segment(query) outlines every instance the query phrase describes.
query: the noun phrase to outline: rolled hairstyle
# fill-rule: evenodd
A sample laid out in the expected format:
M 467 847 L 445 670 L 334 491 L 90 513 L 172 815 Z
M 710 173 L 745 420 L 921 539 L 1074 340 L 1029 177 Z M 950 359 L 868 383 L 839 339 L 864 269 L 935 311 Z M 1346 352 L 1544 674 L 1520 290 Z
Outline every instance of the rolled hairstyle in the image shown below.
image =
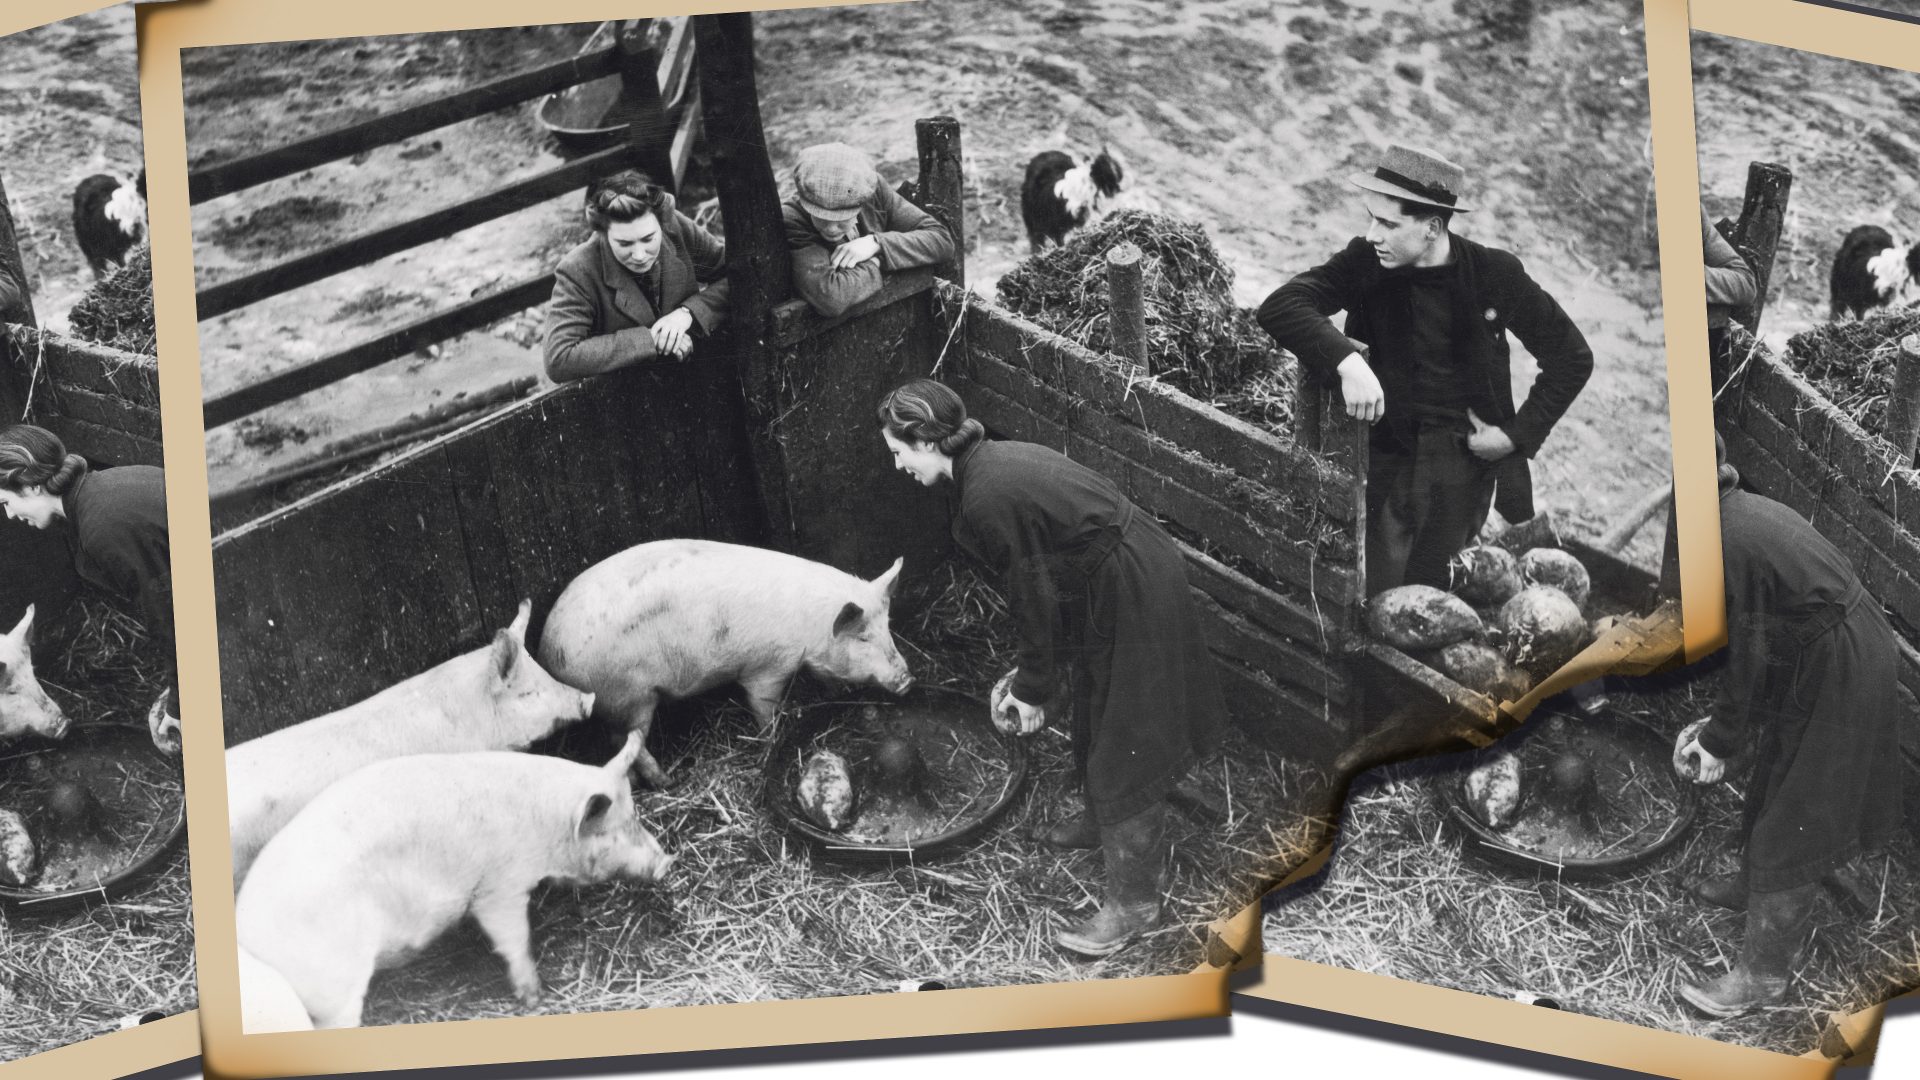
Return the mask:
M 89 468 L 88 462 L 80 455 L 68 453 L 59 437 L 48 430 L 30 424 L 14 424 L 0 432 L 0 487 L 17 493 L 37 484 L 53 495 L 63 495 Z
M 586 196 L 585 214 L 587 222 L 595 231 L 604 233 L 610 224 L 634 221 L 649 213 L 662 214 L 666 204 L 666 193 L 643 172 L 634 168 L 612 174 L 590 184 Z
M 927 442 L 949 457 L 957 457 L 984 436 L 984 427 L 979 421 L 967 416 L 964 403 L 957 393 L 942 383 L 931 379 L 915 379 L 893 390 L 882 399 L 877 411 L 878 420 L 883 429 L 897 439 L 911 443 Z

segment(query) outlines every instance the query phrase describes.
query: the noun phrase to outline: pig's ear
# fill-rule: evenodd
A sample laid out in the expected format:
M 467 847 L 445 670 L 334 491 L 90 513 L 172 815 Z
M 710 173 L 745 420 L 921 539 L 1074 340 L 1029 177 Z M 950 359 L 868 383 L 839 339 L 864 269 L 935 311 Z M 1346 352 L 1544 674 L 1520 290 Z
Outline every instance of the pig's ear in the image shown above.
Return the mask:
M 35 616 L 35 605 L 29 604 L 26 609 L 20 621 L 7 636 L 12 639 L 23 644 L 27 641 Z
M 882 601 L 890 601 L 896 586 L 904 561 L 904 557 L 898 557 L 893 563 L 889 569 L 874 581 Z
M 583 839 L 603 826 L 613 802 L 612 798 L 605 792 L 595 791 L 584 798 L 576 809 L 573 819 L 573 833 L 576 838 Z
M 641 734 L 637 731 L 632 731 L 618 754 L 602 768 L 616 779 L 624 778 L 626 774 L 638 757 L 642 747 Z
M 863 608 L 857 603 L 849 601 L 843 607 L 836 618 L 833 629 L 834 636 L 839 636 L 857 628 L 865 619 L 866 614 Z
M 531 599 L 522 599 L 514 618 L 505 631 L 510 634 L 518 641 L 524 644 L 526 631 L 530 620 L 531 606 Z
M 511 679 L 523 647 L 507 628 L 496 633 L 491 650 L 490 663 L 496 679 L 503 682 Z

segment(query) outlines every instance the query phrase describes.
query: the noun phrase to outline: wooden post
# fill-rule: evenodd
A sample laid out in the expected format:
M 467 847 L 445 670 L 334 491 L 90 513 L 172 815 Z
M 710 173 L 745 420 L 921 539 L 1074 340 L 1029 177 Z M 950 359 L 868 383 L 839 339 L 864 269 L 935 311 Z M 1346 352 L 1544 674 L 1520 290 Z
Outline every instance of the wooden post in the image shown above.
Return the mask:
M 677 192 L 678 179 L 674 171 L 671 153 L 674 130 L 667 122 L 658 86 L 660 59 L 658 52 L 647 45 L 647 36 L 653 19 L 637 19 L 624 24 L 617 36 L 622 91 L 615 107 L 617 118 L 627 125 L 626 138 L 632 151 L 634 164 L 645 171 L 655 183 L 671 192 Z
M 1324 395 L 1319 379 L 1305 363 L 1301 362 L 1297 364 L 1295 380 L 1294 435 L 1296 443 L 1305 449 L 1317 451 L 1322 448 L 1321 430 Z
M 1903 338 L 1896 360 L 1892 388 L 1888 404 L 1887 437 L 1894 445 L 1898 464 L 1913 465 L 1920 445 L 1920 333 Z
M 0 324 L 17 323 L 37 327 L 31 296 L 30 281 L 19 246 L 4 182 L 0 182 Z M 10 343 L 0 337 L 0 425 L 22 420 L 31 369 L 22 366 Z
M 1109 296 L 1109 326 L 1113 344 L 1112 352 L 1129 363 L 1136 378 L 1151 374 L 1144 317 L 1142 252 L 1134 243 L 1125 242 L 1109 250 L 1106 255 Z
M 1757 286 L 1755 299 L 1750 306 L 1735 313 L 1734 319 L 1756 336 L 1769 289 L 1771 275 L 1784 225 L 1793 176 L 1791 170 L 1782 165 L 1754 161 L 1750 166 L 1747 186 L 1740 218 L 1734 229 L 1731 241 L 1740 251 L 1754 271 Z
M 916 188 L 921 206 L 947 227 L 953 237 L 955 252 L 952 262 L 934 268 L 938 274 L 957 284 L 965 284 L 965 239 L 964 182 L 960 124 L 956 117 L 942 115 L 916 120 L 915 128 L 920 170 Z
M 774 546 L 792 550 L 795 532 L 783 451 L 774 425 L 786 406 L 780 357 L 771 344 L 774 306 L 791 296 L 791 266 L 777 185 L 768 155 L 759 109 L 754 70 L 752 15 L 744 12 L 694 16 L 704 131 L 726 228 L 730 306 L 729 331 L 743 394 L 749 441 L 761 499 Z

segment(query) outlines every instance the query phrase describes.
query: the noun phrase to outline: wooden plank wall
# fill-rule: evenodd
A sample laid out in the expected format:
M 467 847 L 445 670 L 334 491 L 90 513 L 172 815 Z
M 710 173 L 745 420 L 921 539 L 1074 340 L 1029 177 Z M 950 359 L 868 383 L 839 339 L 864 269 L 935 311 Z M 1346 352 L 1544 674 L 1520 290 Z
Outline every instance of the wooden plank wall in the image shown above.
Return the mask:
M 1920 473 L 1894 468 L 1884 447 L 1783 362 L 1763 349 L 1756 351 L 1738 380 L 1723 394 L 1715 419 L 1727 442 L 1729 459 L 1755 489 L 1794 508 L 1847 556 L 1870 593 L 1888 609 L 1898 630 L 1910 645 L 1920 643 Z M 1909 709 L 1920 713 L 1920 664 L 1910 649 L 1900 677 Z
M 0 362 L 17 388 L 19 401 L 8 401 L 9 414 L 0 420 L 8 424 L 24 418 L 57 433 L 70 450 L 100 467 L 128 464 L 163 465 L 156 358 L 126 352 L 48 331 L 13 325 L 0 331 Z M 27 405 L 26 387 L 32 382 L 31 416 L 15 415 Z
M 215 538 L 214 553 L 223 701 L 228 741 L 242 741 L 350 703 L 482 643 L 509 621 L 522 597 L 535 602 L 529 642 L 535 642 L 550 604 L 573 576 L 606 556 L 646 540 L 686 536 L 762 544 L 766 535 L 747 455 L 738 386 L 724 357 L 698 356 L 690 363 L 629 371 L 552 389 L 417 449 L 392 463 L 344 482 Z
M 936 288 L 936 310 L 944 334 L 957 339 L 944 375 L 993 434 L 1051 445 L 1108 476 L 1139 505 L 1216 550 L 1220 558 L 1182 543 L 1211 646 L 1220 661 L 1231 708 L 1243 721 L 1287 717 L 1315 721 L 1287 734 L 1301 752 L 1327 754 L 1354 735 L 1361 702 L 1348 662 L 1356 611 L 1351 487 L 1348 478 L 1330 463 L 1157 383 L 1133 383 L 1082 347 L 942 284 Z

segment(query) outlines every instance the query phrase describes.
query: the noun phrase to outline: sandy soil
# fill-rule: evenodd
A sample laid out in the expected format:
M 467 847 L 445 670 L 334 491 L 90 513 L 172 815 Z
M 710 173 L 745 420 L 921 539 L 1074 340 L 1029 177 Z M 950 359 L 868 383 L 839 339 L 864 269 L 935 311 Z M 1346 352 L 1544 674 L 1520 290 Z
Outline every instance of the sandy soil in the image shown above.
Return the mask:
M 962 118 L 969 173 L 969 277 L 983 290 L 1026 254 L 1016 195 L 1026 160 L 1041 149 L 1111 146 L 1126 160 L 1131 184 L 1123 199 L 1205 223 L 1237 271 L 1236 293 L 1247 304 L 1341 246 L 1363 223 L 1344 176 L 1393 139 L 1446 146 L 1469 167 L 1480 210 L 1459 220 L 1462 234 L 1515 251 L 1579 323 L 1599 357 L 1595 378 L 1543 452 L 1538 470 L 1542 500 L 1595 533 L 1669 471 L 1665 386 L 1651 233 L 1646 101 L 1636 4 L 1546 4 L 1529 45 L 1502 45 L 1447 9 L 1415 16 L 1394 0 L 1222 0 L 1178 9 L 1121 0 L 1003 5 L 946 0 L 932 3 L 768 13 L 757 23 L 762 106 L 776 167 L 808 143 L 839 138 L 868 148 L 895 179 L 913 172 L 912 120 L 943 112 Z M 430 96 L 486 75 L 572 52 L 586 26 L 224 49 L 185 57 L 189 146 L 196 165 L 254 147 L 266 114 L 276 142 Z M 526 108 L 468 123 L 196 208 L 196 263 L 202 285 L 552 164 Z M 573 196 L 203 325 L 201 353 L 208 392 L 235 386 L 546 266 L 579 235 Z M 208 460 L 214 489 L 302 453 L 302 445 L 394 419 L 444 394 L 538 371 L 530 318 L 272 410 L 258 424 L 211 433 Z M 1644 563 L 1657 557 L 1657 520 L 1629 553 Z M 1530 384 L 1533 364 L 1522 355 L 1515 381 Z M 1516 106 L 1539 124 L 1510 125 Z
M 1774 342 L 1828 320 L 1831 264 L 1845 234 L 1856 225 L 1879 224 L 1904 244 L 1920 237 L 1920 74 L 1696 32 L 1692 51 L 1697 133 L 1703 199 L 1713 219 L 1738 217 L 1750 162 L 1767 161 L 1786 165 L 1795 173 L 1786 220 L 1760 336 Z
M 69 310 L 93 284 L 93 275 L 77 245 L 72 228 L 72 191 L 84 177 L 101 172 L 132 178 L 143 166 L 133 6 L 120 5 L 0 39 L 0 171 L 14 215 L 37 316 L 42 324 L 64 332 Z

